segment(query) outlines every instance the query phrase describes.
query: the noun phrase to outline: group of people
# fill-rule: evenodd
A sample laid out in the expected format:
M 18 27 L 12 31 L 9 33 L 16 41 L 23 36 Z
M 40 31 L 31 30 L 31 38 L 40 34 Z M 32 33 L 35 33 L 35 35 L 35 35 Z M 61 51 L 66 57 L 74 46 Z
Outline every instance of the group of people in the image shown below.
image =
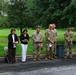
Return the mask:
M 15 33 L 16 32 L 15 28 L 12 28 L 10 34 L 8 36 L 8 55 L 9 63 L 15 63 L 16 61 L 16 57 L 15 59 L 16 53 L 16 47 L 19 42 L 18 37 Z M 20 36 L 21 45 L 22 49 L 22 62 L 25 62 L 26 60 L 27 46 L 28 48 L 29 35 L 27 34 L 27 30 L 25 28 Z
M 57 59 L 56 52 L 57 39 L 58 33 L 57 35 L 56 25 L 54 24 L 50 24 L 48 28 L 47 30 L 46 28 L 45 34 L 46 42 L 45 40 L 46 44 L 46 47 L 45 60 L 49 60 L 50 58 L 50 60 Z M 33 46 L 33 59 L 36 63 L 36 61 L 40 61 L 41 60 L 40 57 L 41 51 L 43 48 L 43 41 L 44 43 L 42 33 L 40 31 L 40 27 L 37 27 L 36 30 L 37 31 L 32 34 Z M 11 32 L 8 36 L 8 49 L 9 63 L 15 63 L 16 61 L 15 57 L 16 53 L 16 47 L 19 42 L 17 35 L 15 34 L 16 30 L 13 28 L 12 27 Z M 67 48 L 69 48 L 69 57 L 72 58 L 72 53 L 73 39 L 73 32 L 71 31 L 71 27 L 70 26 L 66 28 L 68 29 L 64 32 L 65 45 L 64 43 L 65 50 L 64 54 L 65 52 L 64 58 L 67 58 L 68 57 L 67 53 L 67 51 L 68 53 Z M 22 51 L 22 60 L 21 58 L 22 62 L 26 62 L 26 57 L 28 45 L 29 39 L 29 34 L 28 34 L 26 29 L 25 28 L 20 36 L 21 45 Z
M 50 24 L 48 29 L 47 29 L 45 33 L 46 41 L 46 56 L 45 60 L 51 59 L 52 60 L 57 58 L 56 53 L 57 37 L 59 35 L 57 34 L 56 25 L 54 24 Z M 64 58 L 67 58 L 68 57 L 67 52 L 68 54 L 68 47 L 69 49 L 69 58 L 72 58 L 72 54 L 73 40 L 73 31 L 72 33 L 71 28 L 72 27 L 68 26 L 66 31 L 64 33 L 64 40 L 65 38 L 64 49 L 65 49 L 64 52 Z

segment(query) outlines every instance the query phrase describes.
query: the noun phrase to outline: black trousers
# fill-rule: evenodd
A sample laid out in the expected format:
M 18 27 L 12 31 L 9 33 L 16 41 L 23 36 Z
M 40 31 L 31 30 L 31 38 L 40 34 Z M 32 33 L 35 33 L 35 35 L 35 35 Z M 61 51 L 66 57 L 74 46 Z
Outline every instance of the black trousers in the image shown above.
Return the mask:
M 16 48 L 8 48 L 8 51 L 9 63 L 12 62 L 12 63 L 16 62 L 15 55 L 16 57 Z

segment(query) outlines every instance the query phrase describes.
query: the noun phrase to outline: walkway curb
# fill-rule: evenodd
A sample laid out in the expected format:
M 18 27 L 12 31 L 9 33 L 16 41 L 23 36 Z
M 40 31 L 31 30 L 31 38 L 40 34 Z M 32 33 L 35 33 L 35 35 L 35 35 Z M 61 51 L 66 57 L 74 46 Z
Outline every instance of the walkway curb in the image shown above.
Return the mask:
M 31 55 L 27 55 L 27 59 L 30 59 L 34 57 Z M 73 56 L 76 56 L 76 52 L 72 52 Z M 41 54 L 41 58 L 46 56 L 45 55 L 45 54 Z M 16 56 L 17 60 L 19 58 L 20 60 L 21 56 Z M 4 59 L 4 57 L 0 57 L 0 59 Z M 69 53 L 68 52 L 68 54 L 69 54 Z

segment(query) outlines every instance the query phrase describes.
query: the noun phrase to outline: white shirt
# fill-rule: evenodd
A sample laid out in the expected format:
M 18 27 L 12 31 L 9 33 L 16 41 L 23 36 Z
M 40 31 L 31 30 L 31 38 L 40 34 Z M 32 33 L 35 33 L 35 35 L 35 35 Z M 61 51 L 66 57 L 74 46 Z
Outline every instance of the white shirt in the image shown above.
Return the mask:
M 15 42 L 15 38 L 13 33 L 12 38 L 14 43 Z M 13 48 L 16 48 L 16 46 L 17 45 L 13 44 Z

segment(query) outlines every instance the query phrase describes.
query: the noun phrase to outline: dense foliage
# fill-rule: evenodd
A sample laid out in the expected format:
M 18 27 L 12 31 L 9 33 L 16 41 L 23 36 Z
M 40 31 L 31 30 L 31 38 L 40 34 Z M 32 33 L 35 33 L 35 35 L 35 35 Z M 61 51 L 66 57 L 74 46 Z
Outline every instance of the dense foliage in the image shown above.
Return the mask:
M 26 26 L 26 8 L 27 10 L 26 6 L 26 2 L 23 0 L 11 0 L 9 5 L 8 8 L 8 20 L 11 28 L 12 27 L 18 28 L 19 27 L 21 31 L 22 34 L 22 28 Z
M 50 23 L 55 23 L 57 26 L 57 28 L 64 28 L 68 26 L 69 25 L 76 28 L 76 13 L 75 15 L 76 9 L 76 0 L 10 0 L 10 4 L 8 0 L 0 0 L 0 11 L 7 12 L 8 14 L 8 16 L 6 17 L 2 17 L 1 13 L 0 16 L 1 14 L 0 22 L 0 27 L 2 27 L 1 25 L 5 25 L 3 27 L 13 27 L 20 28 L 21 31 L 23 29 L 21 28 L 26 28 L 26 27 L 30 28 L 34 28 L 39 25 L 43 27 L 43 28 L 47 28 Z
M 72 26 L 76 26 L 76 21 L 75 23 L 76 19 L 76 13 L 75 15 L 76 9 L 76 0 L 34 0 L 34 7 L 33 8 L 34 14 L 33 14 L 36 19 L 35 20 L 36 26 L 38 24 L 44 26 L 42 27 L 47 27 L 47 25 L 51 23 L 55 23 L 56 24 L 58 28 L 64 28 L 68 26 L 68 25 Z

